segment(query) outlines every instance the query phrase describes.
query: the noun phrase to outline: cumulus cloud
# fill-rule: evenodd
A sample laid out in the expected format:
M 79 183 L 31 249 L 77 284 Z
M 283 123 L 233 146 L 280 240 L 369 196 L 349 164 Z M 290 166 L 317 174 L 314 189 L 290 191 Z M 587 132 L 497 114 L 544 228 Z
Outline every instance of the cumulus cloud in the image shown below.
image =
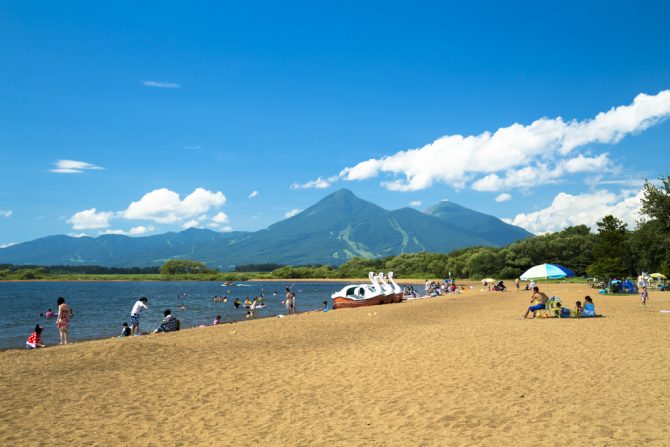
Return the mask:
M 289 218 L 294 216 L 301 212 L 303 210 L 295 208 L 297 209 L 293 209 L 285 213 L 284 216 L 285 218 Z
M 250 199 L 256 198 L 258 196 L 259 192 L 255 190 L 251 192 L 248 197 Z
M 147 193 L 138 201 L 132 202 L 126 210 L 120 213 L 121 217 L 131 220 L 149 220 L 158 223 L 174 223 L 193 218 L 208 212 L 211 208 L 217 208 L 225 204 L 226 198 L 222 192 L 212 192 L 199 187 L 182 200 L 177 193 L 166 188 L 162 188 Z
M 229 223 L 229 219 L 227 215 L 223 212 L 218 212 L 212 219 L 213 222 L 219 224 Z
M 670 90 L 664 90 L 655 95 L 639 94 L 631 104 L 613 108 L 590 119 L 565 121 L 561 118 L 541 118 L 527 125 L 516 123 L 493 132 L 487 131 L 478 135 L 448 135 L 422 147 L 402 151 L 380 158 L 369 159 L 350 167 L 346 167 L 336 176 L 327 180 L 320 178 L 301 185 L 294 184 L 294 188 L 325 187 L 337 179 L 351 181 L 371 179 L 384 174 L 392 177 L 382 181 L 382 186 L 395 191 L 414 191 L 428 188 L 438 181 L 459 189 L 474 181 L 473 188 L 478 190 L 495 191 L 505 188 L 527 187 L 549 182 L 555 182 L 564 175 L 589 172 L 599 172 L 609 167 L 610 162 L 606 154 L 590 158 L 581 154 L 570 157 L 571 152 L 590 144 L 615 144 L 627 135 L 639 133 L 670 116 Z
M 422 205 L 422 202 L 419 200 L 415 200 L 410 202 L 410 206 L 417 207 Z
M 105 168 L 85 162 L 81 161 L 71 160 L 57 160 L 54 164 L 55 167 L 48 171 L 53 173 L 70 174 L 75 174 L 82 173 L 86 170 L 101 170 Z
M 9 218 L 12 216 L 13 212 L 12 210 L 0 210 L 0 217 Z
M 204 226 L 204 222 L 208 219 L 206 215 L 202 215 L 195 218 L 191 219 L 187 221 L 182 224 L 182 228 L 186 229 L 198 227 L 199 228 Z
M 561 192 L 554 199 L 549 207 L 534 212 L 517 214 L 514 218 L 502 219 L 508 223 L 519 226 L 537 234 L 559 231 L 568 226 L 581 225 L 586 225 L 595 230 L 597 222 L 607 215 L 613 215 L 633 227 L 639 217 L 639 213 L 643 191 L 627 191 L 617 194 L 604 190 L 591 193 L 573 195 Z
M 303 184 L 295 183 L 291 184 L 291 189 L 323 189 L 328 188 L 337 177 L 333 178 L 325 179 L 319 177 L 315 180 L 309 181 Z
M 89 237 L 89 235 L 85 233 L 81 232 L 79 233 L 69 233 L 68 236 L 76 238 L 87 237 Z
M 173 89 L 180 88 L 180 84 L 172 82 L 155 81 L 150 80 L 146 81 L 141 81 L 144 86 L 156 88 L 164 88 Z
M 133 227 L 128 230 L 116 229 L 108 229 L 100 234 L 111 234 L 131 236 L 136 236 L 148 233 L 153 231 L 156 229 L 152 226 L 144 226 L 140 225 L 140 226 Z
M 500 193 L 495 199 L 496 202 L 506 202 L 512 199 L 512 196 L 508 193 Z
M 72 228 L 75 230 L 102 229 L 109 227 L 112 218 L 114 214 L 113 212 L 106 212 L 102 211 L 98 212 L 95 207 L 90 209 L 75 213 L 68 221 L 68 223 L 72 224 Z

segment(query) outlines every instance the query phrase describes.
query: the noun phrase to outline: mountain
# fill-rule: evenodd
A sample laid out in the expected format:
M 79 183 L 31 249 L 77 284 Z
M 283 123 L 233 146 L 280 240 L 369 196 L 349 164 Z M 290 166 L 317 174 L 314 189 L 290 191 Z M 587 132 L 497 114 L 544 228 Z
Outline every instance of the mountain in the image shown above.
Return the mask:
M 390 211 L 357 197 L 346 188 L 333 193 L 295 216 L 276 223 L 261 231 L 221 233 L 209 230 L 195 229 L 144 237 L 130 237 L 119 235 L 105 235 L 94 238 L 88 237 L 50 236 L 0 249 L 0 263 L 51 265 L 60 264 L 94 264 L 108 266 L 137 266 L 160 265 L 172 258 L 198 260 L 227 271 L 236 265 L 272 262 L 290 265 L 311 264 L 340 264 L 353 257 L 380 257 L 420 251 L 447 252 L 460 248 L 476 245 L 500 246 L 532 235 L 523 229 L 505 223 L 494 217 L 479 213 L 449 202 L 441 202 L 423 213 L 409 207 Z
M 490 242 L 487 245 L 506 245 L 518 240 L 533 236 L 533 234 L 520 227 L 508 224 L 493 216 L 481 213 L 467 208 L 450 201 L 444 200 L 427 209 L 425 213 L 439 218 L 460 229 L 473 231 Z

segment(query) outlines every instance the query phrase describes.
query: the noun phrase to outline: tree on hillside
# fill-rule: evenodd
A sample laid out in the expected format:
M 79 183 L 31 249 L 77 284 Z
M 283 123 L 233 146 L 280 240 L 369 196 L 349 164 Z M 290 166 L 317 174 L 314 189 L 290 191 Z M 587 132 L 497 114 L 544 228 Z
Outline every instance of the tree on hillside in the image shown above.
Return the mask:
M 216 273 L 216 271 L 207 267 L 204 263 L 196 261 L 172 259 L 166 262 L 160 269 L 160 273 L 164 275 L 189 274 L 207 274 Z

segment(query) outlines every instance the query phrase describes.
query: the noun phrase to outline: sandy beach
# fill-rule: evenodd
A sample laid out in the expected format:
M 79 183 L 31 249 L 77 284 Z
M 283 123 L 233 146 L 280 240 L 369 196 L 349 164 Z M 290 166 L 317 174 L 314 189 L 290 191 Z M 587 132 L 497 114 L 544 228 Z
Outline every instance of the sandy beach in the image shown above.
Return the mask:
M 3 401 L 0 417 L 0 446 L 65 445 L 138 445 L 401 446 L 530 445 L 615 446 L 670 445 L 670 315 L 658 311 L 670 308 L 670 293 L 651 293 L 650 306 L 642 309 L 637 296 L 601 297 L 582 284 L 550 284 L 543 291 L 560 296 L 571 306 L 588 293 L 595 297 L 596 310 L 606 318 L 519 320 L 530 299 L 528 292 L 481 292 L 478 287 L 461 295 L 420 300 L 398 304 L 267 319 L 126 339 L 99 340 L 34 351 L 15 350 L 0 352 L 0 389 Z

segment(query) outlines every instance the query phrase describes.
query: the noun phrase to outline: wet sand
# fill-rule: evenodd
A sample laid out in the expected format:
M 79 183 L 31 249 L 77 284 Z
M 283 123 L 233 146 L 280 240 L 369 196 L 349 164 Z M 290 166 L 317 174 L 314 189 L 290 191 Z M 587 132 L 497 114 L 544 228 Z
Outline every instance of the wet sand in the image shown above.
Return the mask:
M 670 308 L 670 293 L 651 292 L 650 306 L 642 309 L 637 296 L 599 297 L 583 284 L 540 284 L 544 291 L 561 296 L 570 306 L 587 294 L 594 296 L 597 310 L 606 318 L 573 320 L 545 319 L 519 320 L 529 300 L 528 292 L 480 292 L 478 286 L 464 294 L 396 304 L 267 319 L 126 339 L 99 340 L 34 351 L 17 350 L 0 352 L 0 390 L 3 400 L 0 412 L 0 445 L 256 445 L 415 446 L 516 445 L 637 446 L 670 445 L 670 315 L 658 311 Z

